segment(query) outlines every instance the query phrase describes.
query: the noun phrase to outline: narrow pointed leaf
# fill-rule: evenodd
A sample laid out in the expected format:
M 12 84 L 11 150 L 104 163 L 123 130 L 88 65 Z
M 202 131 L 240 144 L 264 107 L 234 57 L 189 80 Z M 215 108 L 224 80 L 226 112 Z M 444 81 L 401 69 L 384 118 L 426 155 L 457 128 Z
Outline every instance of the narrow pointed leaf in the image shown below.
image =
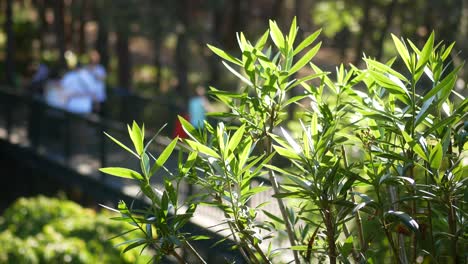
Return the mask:
M 207 44 L 208 48 L 210 49 L 217 55 L 223 59 L 230 62 L 240 66 L 242 66 L 242 65 L 241 61 L 233 56 L 222 50 L 214 46 Z
M 215 158 L 220 159 L 220 157 L 218 153 L 206 146 L 195 141 L 189 140 L 184 141 L 189 145 L 192 149 L 204 154 Z
M 103 133 L 118 145 L 123 148 L 123 149 L 127 151 L 138 158 L 139 158 L 139 155 L 137 154 L 132 150 L 116 139 L 105 132 Z
M 243 126 L 239 127 L 232 137 L 231 137 L 229 142 L 228 145 L 228 150 L 232 152 L 234 151 L 242 139 L 245 131 L 245 125 L 241 125 Z
M 106 167 L 108 168 L 103 168 L 99 169 L 101 172 L 109 174 L 115 176 L 125 178 L 141 180 L 145 178 L 140 174 L 137 172 L 130 169 L 118 167 Z
M 170 144 L 166 147 L 156 160 L 151 169 L 149 173 L 149 177 L 152 177 L 165 163 L 168 159 L 172 153 L 177 144 L 178 138 L 177 136 L 176 138 L 172 140 Z
M 318 30 L 314 32 L 314 33 L 310 35 L 301 42 L 296 48 L 293 53 L 293 55 L 297 55 L 300 52 L 305 48 L 309 46 L 309 45 L 315 41 L 320 34 L 321 33 L 321 29 Z
M 130 137 L 134 145 L 136 153 L 140 156 L 143 152 L 144 147 L 143 144 L 143 140 L 144 135 L 142 131 L 135 121 L 133 121 L 132 128 L 129 127 L 131 126 L 127 126 Z
M 270 35 L 274 43 L 278 48 L 281 52 L 282 51 L 285 49 L 285 40 L 283 34 L 276 23 L 276 22 L 273 21 L 271 20 L 269 21 L 270 31 Z
M 266 30 L 266 31 L 258 41 L 256 42 L 255 47 L 256 49 L 261 50 L 265 47 L 264 46 L 266 43 L 268 39 L 269 34 L 269 30 Z
M 288 76 L 290 76 L 299 70 L 303 67 L 308 63 L 309 63 L 312 58 L 316 55 L 321 46 L 321 42 L 320 42 L 310 50 L 295 63 L 291 68 L 288 73 Z
M 406 47 L 401 40 L 396 37 L 396 36 L 392 34 L 392 38 L 395 46 L 400 56 L 407 67 L 409 71 L 410 70 L 411 72 L 410 56 L 408 51 Z
M 434 169 L 439 169 L 442 161 L 443 156 L 443 152 L 442 145 L 439 143 L 437 143 L 435 147 L 431 150 L 429 157 L 429 163 L 431 168 Z
M 401 211 L 396 211 L 390 210 L 386 212 L 385 216 L 387 217 L 392 216 L 398 218 L 400 221 L 414 232 L 419 232 L 419 226 L 417 222 L 410 216 L 408 214 Z
M 252 86 L 252 84 L 250 80 L 249 80 L 240 73 L 238 72 L 223 61 L 224 62 L 222 62 L 224 66 L 236 76 L 242 81 L 247 84 L 247 85 Z

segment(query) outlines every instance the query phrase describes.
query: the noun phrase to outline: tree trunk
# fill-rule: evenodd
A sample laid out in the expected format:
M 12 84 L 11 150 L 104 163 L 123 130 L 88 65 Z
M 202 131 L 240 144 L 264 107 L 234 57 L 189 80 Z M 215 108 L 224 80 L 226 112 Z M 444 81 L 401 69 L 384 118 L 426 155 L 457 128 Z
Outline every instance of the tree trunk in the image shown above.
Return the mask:
M 101 63 L 106 69 L 108 69 L 109 59 L 108 45 L 109 43 L 109 33 L 107 23 L 103 14 L 100 10 L 98 13 L 97 11 L 98 30 L 96 42 L 96 49 L 100 55 Z
M 131 70 L 132 68 L 130 55 L 129 44 L 129 33 L 125 31 L 120 31 L 122 32 L 117 32 L 117 41 L 116 46 L 117 50 L 118 68 L 118 74 L 119 86 L 124 89 L 131 89 L 132 77 Z
M 35 3 L 36 8 L 38 13 L 40 23 L 38 35 L 39 45 L 39 57 L 40 59 L 45 48 L 44 37 L 48 31 L 48 24 L 46 18 L 46 0 L 36 0 Z
M 154 65 L 157 71 L 156 72 L 156 79 L 155 86 L 158 91 L 162 90 L 161 89 L 162 68 L 161 57 L 161 37 L 159 37 L 160 33 L 156 32 L 155 33 L 155 37 L 153 41 L 153 43 L 155 54 L 154 61 Z
M 357 65 L 361 60 L 362 53 L 364 48 L 364 44 L 366 36 L 368 36 L 370 32 L 368 32 L 370 28 L 370 13 L 372 1 L 370 0 L 364 0 L 363 7 L 363 16 L 360 24 L 361 28 L 358 41 L 355 52 L 354 64 Z
M 177 9 L 177 13 L 179 18 L 180 28 L 178 34 L 176 49 L 175 53 L 176 67 L 178 81 L 178 85 L 175 92 L 186 100 L 189 96 L 188 91 L 188 65 L 187 61 L 189 60 L 188 39 L 188 35 L 189 13 L 190 9 L 186 7 L 189 4 L 187 0 L 180 0 Z
M 378 50 L 377 51 L 376 60 L 380 61 L 383 55 L 383 46 L 386 35 L 387 37 L 387 32 L 391 25 L 393 20 L 393 14 L 395 9 L 398 2 L 398 0 L 392 0 L 390 4 L 389 5 L 385 7 L 385 23 L 383 28 L 381 29 L 379 38 L 376 46 Z
M 86 36 L 85 32 L 86 18 L 87 20 L 86 15 L 88 8 L 88 0 L 81 0 L 80 14 L 79 17 L 79 34 L 78 47 L 78 51 L 80 55 L 84 55 L 86 51 Z
M 219 46 L 222 38 L 223 13 L 224 7 L 224 1 L 223 4 L 216 4 L 213 8 L 212 18 L 213 24 L 211 36 L 212 45 Z M 220 61 L 217 56 L 210 56 L 206 59 L 208 59 L 210 70 L 210 79 L 209 84 L 217 88 L 219 86 L 220 74 L 220 68 L 219 70 Z
M 462 17 L 463 7 L 463 0 L 455 0 L 451 1 L 443 2 L 443 10 L 438 10 L 439 13 L 438 20 L 443 20 L 444 22 L 440 24 L 442 28 L 438 28 L 438 34 L 440 34 L 440 40 L 444 41 L 448 45 L 453 42 L 457 40 L 457 36 L 459 23 Z
M 245 1 L 241 0 L 233 1 L 228 2 L 231 6 L 226 9 L 231 9 L 229 18 L 228 19 L 228 23 L 227 32 L 225 33 L 224 46 L 229 50 L 234 50 L 237 46 L 237 42 L 236 33 L 238 32 L 245 31 L 245 22 L 243 18 L 247 15 L 247 10 Z
M 277 22 L 281 26 L 283 21 L 282 20 L 283 16 L 282 16 L 284 8 L 284 0 L 275 0 L 273 4 L 272 11 L 272 18 L 277 21 Z
M 457 43 L 460 45 L 458 46 L 461 51 L 459 55 L 459 58 L 463 61 L 468 61 L 468 0 L 464 0 L 463 3 L 462 13 L 460 19 L 458 29 L 459 29 L 459 33 L 457 34 L 458 38 Z M 468 69 L 465 69 L 462 73 L 461 79 L 466 80 L 468 79 Z
M 10 86 L 15 86 L 15 64 L 14 53 L 15 53 L 13 23 L 13 0 L 6 0 L 6 11 L 5 18 L 6 18 L 4 26 L 7 38 L 7 41 L 5 49 L 6 58 L 5 59 L 5 72 L 6 84 Z
M 57 47 L 59 51 L 59 67 L 63 69 L 67 69 L 67 66 L 65 58 L 65 49 L 66 51 L 65 44 L 66 46 L 65 39 L 65 33 L 64 10 L 64 0 L 58 0 L 55 2 L 54 9 L 54 19 L 55 27 L 56 39 Z
M 299 28 L 299 30 L 296 37 L 295 43 L 299 43 L 302 41 L 304 29 L 302 24 L 300 15 L 302 12 L 303 5 L 302 0 L 296 0 L 295 2 L 294 13 L 298 16 L 297 19 L 297 24 Z M 296 106 L 295 104 L 289 104 L 287 109 L 288 119 L 290 121 L 294 119 L 294 114 Z M 296 87 L 290 90 L 290 96 L 291 98 L 297 96 L 299 93 L 298 89 L 300 87 Z M 291 79 L 292 79 L 296 78 L 297 74 L 296 72 L 292 77 Z

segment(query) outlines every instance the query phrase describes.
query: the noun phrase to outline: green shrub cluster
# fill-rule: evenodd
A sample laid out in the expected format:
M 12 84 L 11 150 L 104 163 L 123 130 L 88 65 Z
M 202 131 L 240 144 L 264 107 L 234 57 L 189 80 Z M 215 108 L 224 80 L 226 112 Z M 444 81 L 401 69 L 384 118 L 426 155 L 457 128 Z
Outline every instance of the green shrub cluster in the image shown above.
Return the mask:
M 181 263 L 187 263 L 178 250 L 184 247 L 196 253 L 190 242 L 204 237 L 183 233 L 181 227 L 193 217 L 199 205 L 215 207 L 225 216 L 212 228 L 228 233 L 222 241 L 230 240 L 247 263 L 463 263 L 467 261 L 468 232 L 467 209 L 468 99 L 457 91 L 458 74 L 463 65 L 454 67 L 451 57 L 453 44 L 437 43 L 433 32 L 420 49 L 411 41 L 392 36 L 398 56 L 384 63 L 364 55 L 365 67 L 339 65 L 335 74 L 324 71 L 311 61 L 320 49 L 321 42 L 314 44 L 321 31 L 315 32 L 296 45 L 297 25 L 294 19 L 288 34 L 284 34 L 273 20 L 268 29 L 256 42 L 251 42 L 240 32 L 237 37 L 242 56 L 236 57 L 214 46 L 208 46 L 214 53 L 222 58 L 224 66 L 243 83 L 238 91 L 230 92 L 211 87 L 209 94 L 229 108 L 228 112 L 211 114 L 221 119 L 215 127 L 206 121 L 204 129 L 196 129 L 184 118 L 179 119 L 189 138 L 175 139 L 157 156 L 147 150 L 153 140 L 147 141 L 144 136 L 145 129 L 134 122 L 128 129 L 133 146 L 127 147 L 115 138 L 110 138 L 138 159 L 141 167 L 140 172 L 120 167 L 101 168 L 102 172 L 119 177 L 134 179 L 140 186 L 141 192 L 153 205 L 142 210 L 129 209 L 124 203 L 119 204 L 120 220 L 147 227 L 134 230 L 142 237 L 127 243 L 127 250 L 144 245 L 154 247 L 156 260 L 165 255 L 171 255 Z M 175 148 L 187 154 L 179 155 L 178 170 L 174 172 L 168 170 L 161 176 L 165 186 L 152 186 L 150 180 L 160 170 Z M 287 110 L 291 104 L 298 104 L 298 129 L 291 131 L 287 126 Z M 196 192 L 187 198 L 179 196 L 179 187 L 190 183 Z M 276 158 L 286 160 L 290 164 L 277 164 Z M 265 203 L 253 203 L 256 197 L 262 197 Z M 267 203 L 274 204 L 276 212 L 266 207 Z M 199 254 L 197 263 L 208 263 Z M 258 178 L 271 184 L 256 184 Z M 286 236 L 288 245 L 278 244 Z M 260 215 L 267 215 L 268 221 L 261 220 Z
M 127 239 L 133 239 L 129 236 L 109 239 L 124 230 L 131 230 L 131 225 L 121 222 L 117 222 L 109 219 L 109 215 L 104 213 L 97 213 L 93 210 L 84 208 L 74 202 L 61 199 L 39 196 L 34 198 L 20 198 L 10 207 L 6 210 L 0 221 L 0 244 L 2 248 L 0 252 L 0 263 L 128 263 L 147 262 L 149 257 L 139 256 L 139 251 L 134 251 L 127 254 L 121 254 L 121 249 L 115 246 Z

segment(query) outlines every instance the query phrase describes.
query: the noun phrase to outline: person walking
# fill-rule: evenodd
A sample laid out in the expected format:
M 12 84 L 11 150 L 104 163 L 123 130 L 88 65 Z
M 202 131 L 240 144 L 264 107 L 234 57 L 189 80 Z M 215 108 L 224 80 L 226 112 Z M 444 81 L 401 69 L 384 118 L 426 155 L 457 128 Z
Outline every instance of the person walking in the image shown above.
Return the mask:
M 205 88 L 202 86 L 198 86 L 195 90 L 195 96 L 189 99 L 188 107 L 189 113 L 190 123 L 197 129 L 204 129 L 204 124 L 206 117 L 206 112 L 211 111 L 211 107 L 205 95 Z

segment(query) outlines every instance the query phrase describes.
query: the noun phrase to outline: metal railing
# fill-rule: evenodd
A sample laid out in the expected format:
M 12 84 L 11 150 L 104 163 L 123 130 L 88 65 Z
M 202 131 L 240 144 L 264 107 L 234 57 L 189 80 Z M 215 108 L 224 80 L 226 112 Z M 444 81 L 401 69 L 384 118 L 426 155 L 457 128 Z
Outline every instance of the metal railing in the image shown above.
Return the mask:
M 104 131 L 116 138 L 128 146 L 132 146 L 125 124 L 114 120 L 93 114 L 87 115 L 79 115 L 49 106 L 43 100 L 26 95 L 19 92 L 6 89 L 0 89 L 0 104 L 2 112 L 0 116 L 0 138 L 3 137 L 13 144 L 18 144 L 25 147 L 38 154 L 72 168 L 82 175 L 95 178 L 100 181 L 120 190 L 129 195 L 137 195 L 139 189 L 132 180 L 111 177 L 98 172 L 98 168 L 114 166 L 131 168 L 139 171 L 139 162 L 105 136 Z M 167 108 L 155 114 L 158 121 L 162 125 L 168 118 L 163 114 L 169 112 L 170 105 L 162 99 L 157 99 L 139 106 L 146 112 L 145 107 L 153 112 L 155 108 L 147 108 L 159 100 L 161 103 L 155 106 L 160 109 Z M 269 191 L 257 195 L 251 199 L 251 207 L 266 202 L 272 202 L 264 209 L 273 213 L 278 210 L 276 204 Z M 199 208 L 198 213 L 211 218 L 219 219 L 224 217 L 219 209 L 212 207 Z M 166 137 L 159 137 L 149 149 L 155 155 L 171 141 Z M 203 192 L 196 186 L 186 186 L 182 184 L 179 195 L 183 200 L 193 192 Z M 168 169 L 175 171 L 177 167 L 177 153 L 174 153 L 173 157 L 168 160 L 167 165 Z M 262 178 L 252 180 L 252 185 L 264 184 L 269 185 L 269 180 Z M 162 183 L 161 177 L 152 177 L 153 184 L 158 185 Z M 125 100 L 125 98 L 115 98 L 110 100 L 110 104 L 119 105 L 118 100 Z M 112 116 L 121 111 L 115 106 L 112 114 L 107 113 L 106 117 Z M 265 220 L 266 216 L 260 212 L 258 219 Z M 129 115 L 133 114 L 140 116 L 135 112 L 130 111 Z M 152 137 L 151 133 L 145 133 L 148 137 Z M 126 103 L 135 102 L 133 98 Z M 127 109 L 131 108 L 130 104 Z

